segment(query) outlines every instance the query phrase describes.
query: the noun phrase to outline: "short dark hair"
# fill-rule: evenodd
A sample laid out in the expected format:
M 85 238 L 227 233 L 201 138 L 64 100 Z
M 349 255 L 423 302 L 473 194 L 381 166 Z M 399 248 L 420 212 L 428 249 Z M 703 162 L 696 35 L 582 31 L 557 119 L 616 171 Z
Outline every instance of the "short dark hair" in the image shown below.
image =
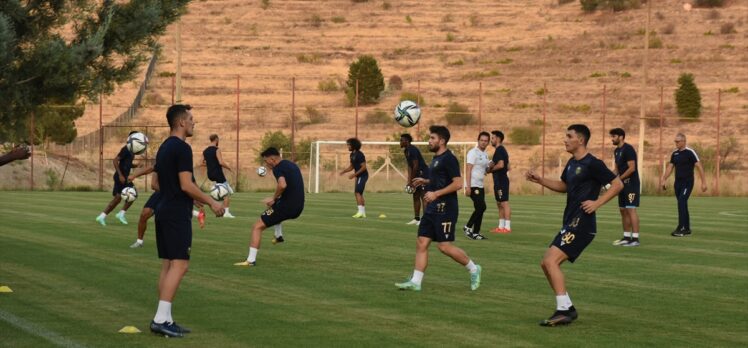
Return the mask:
M 219 138 L 217 134 L 211 134 L 209 137 L 210 141 L 212 142 L 218 140 Z
M 354 137 L 355 138 L 350 138 L 346 140 L 346 143 L 352 147 L 354 149 L 352 150 L 358 151 L 360 150 L 362 145 L 360 140 Z
M 400 138 L 403 139 L 407 140 L 409 143 L 413 141 L 413 139 L 411 135 L 407 133 L 403 133 L 405 134 L 401 134 Z
M 447 127 L 439 125 L 433 125 L 429 127 L 430 134 L 431 133 L 437 134 L 440 138 L 441 138 L 445 140 L 445 145 L 447 144 L 450 138 L 450 133 Z
M 261 153 L 261 157 L 266 158 L 264 157 L 276 156 L 280 156 L 280 154 L 278 150 L 274 147 L 269 147 Z
M 586 125 L 582 124 L 572 124 L 567 128 L 567 132 L 569 130 L 573 130 L 578 135 L 580 135 L 584 138 L 583 143 L 585 146 L 588 144 L 591 134 L 589 129 Z
M 191 105 L 187 104 L 176 104 L 169 107 L 167 111 L 166 118 L 167 116 L 167 121 L 171 129 L 172 129 L 176 126 L 177 120 L 187 115 L 188 111 L 192 109 Z
M 489 133 L 485 131 L 481 131 L 479 134 L 477 139 L 480 140 L 481 137 L 484 136 L 489 137 L 490 140 L 490 135 Z
M 505 137 L 503 132 L 502 132 L 498 130 L 493 130 L 491 133 L 495 136 L 501 140 L 499 141 L 503 143 Z
M 611 135 L 616 135 L 625 138 L 625 131 L 621 128 L 614 128 L 609 131 L 610 136 Z

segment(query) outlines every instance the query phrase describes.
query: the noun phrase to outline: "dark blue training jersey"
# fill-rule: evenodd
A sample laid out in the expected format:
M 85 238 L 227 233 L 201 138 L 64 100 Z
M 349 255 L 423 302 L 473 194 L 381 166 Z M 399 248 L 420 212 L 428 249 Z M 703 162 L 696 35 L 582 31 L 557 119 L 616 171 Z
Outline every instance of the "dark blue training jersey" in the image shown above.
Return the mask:
M 589 200 L 596 200 L 600 194 L 601 187 L 613 181 L 616 177 L 605 165 L 602 161 L 588 153 L 583 159 L 577 160 L 573 157 L 568 161 L 562 174 L 561 179 L 566 184 L 567 190 L 567 203 L 564 212 L 564 225 L 572 224 L 572 221 L 576 218 L 595 218 L 595 213 L 591 214 L 585 213 L 581 207 L 582 202 Z
M 495 150 L 492 159 L 494 165 L 503 159 L 504 163 L 504 167 L 497 171 L 492 172 L 493 179 L 495 184 L 502 180 L 508 180 L 509 156 L 504 146 L 500 144 Z
M 170 136 L 161 145 L 157 153 L 155 169 L 158 175 L 159 191 L 162 194 L 156 210 L 159 212 L 159 219 L 171 219 L 190 218 L 193 201 L 181 188 L 179 178 L 179 172 L 189 172 L 192 176 L 193 166 L 192 150 L 189 144 L 175 136 Z
M 636 152 L 632 145 L 624 143 L 622 147 L 615 147 L 614 154 L 617 172 L 618 172 L 619 176 L 628 170 L 628 161 L 635 161 L 634 167 L 634 171 L 630 177 L 631 181 L 639 182 L 639 178 L 637 166 L 638 161 Z
M 670 163 L 674 164 L 675 172 L 675 180 L 694 180 L 694 169 L 695 165 L 699 160 L 698 156 L 693 149 L 686 147 L 682 150 L 675 149 L 671 155 Z
M 418 165 L 415 169 L 416 176 L 418 173 L 422 173 L 423 177 L 426 178 L 428 177 L 428 168 L 423 157 L 421 153 L 417 147 L 413 145 L 408 145 L 404 150 L 404 152 L 408 167 L 411 167 L 413 162 L 417 161 Z
M 227 181 L 224 175 L 223 170 L 218 160 L 217 154 L 218 148 L 212 145 L 203 150 L 203 156 L 206 163 L 207 171 L 208 178 L 212 181 L 219 183 L 223 183 Z
M 350 162 L 354 169 L 354 173 L 361 169 L 362 165 L 366 162 L 365 155 L 359 150 L 351 152 L 350 157 Z M 360 176 L 358 177 L 367 176 L 368 176 L 368 169 L 358 175 Z
M 131 170 L 134 157 L 134 155 L 128 150 L 126 146 L 123 146 L 117 156 L 119 159 L 119 169 L 126 178 L 128 176 Z M 119 175 L 115 172 L 115 178 Z
M 299 168 L 296 164 L 288 160 L 281 160 L 273 169 L 273 174 L 277 181 L 280 177 L 284 177 L 287 185 L 277 203 L 277 204 L 285 209 L 294 210 L 303 209 L 305 199 L 303 178 Z
M 436 191 L 446 187 L 453 182 L 453 178 L 461 176 L 459 164 L 457 159 L 450 150 L 447 150 L 440 155 L 434 157 L 429 168 L 429 178 L 430 182 L 427 186 L 426 191 Z M 429 203 L 426 209 L 426 213 L 432 213 L 457 212 L 458 206 L 457 192 L 453 192 L 440 197 L 436 200 Z

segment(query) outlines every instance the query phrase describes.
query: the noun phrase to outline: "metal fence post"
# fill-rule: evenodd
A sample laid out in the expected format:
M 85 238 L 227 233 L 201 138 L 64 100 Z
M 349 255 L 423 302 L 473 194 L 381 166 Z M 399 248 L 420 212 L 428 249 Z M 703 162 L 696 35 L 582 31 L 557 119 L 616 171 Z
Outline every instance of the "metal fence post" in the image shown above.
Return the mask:
M 720 118 L 721 96 L 721 89 L 718 89 L 717 110 L 717 117 L 716 138 L 717 142 L 716 149 L 717 151 L 716 162 L 715 191 L 715 193 L 718 197 L 720 194 L 720 175 L 721 149 Z
M 546 96 L 548 92 L 546 85 L 544 82 L 543 105 L 543 109 L 542 107 L 543 115 L 542 138 L 541 161 L 541 177 L 545 177 L 544 172 L 545 174 L 545 155 L 546 133 Z M 541 195 L 544 195 L 544 186 L 541 185 Z

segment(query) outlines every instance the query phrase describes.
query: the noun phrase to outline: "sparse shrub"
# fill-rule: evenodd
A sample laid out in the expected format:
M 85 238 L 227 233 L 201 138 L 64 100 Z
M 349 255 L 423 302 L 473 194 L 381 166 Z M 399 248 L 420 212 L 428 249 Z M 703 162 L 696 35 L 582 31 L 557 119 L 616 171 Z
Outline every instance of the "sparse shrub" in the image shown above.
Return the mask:
M 425 101 L 423 95 L 418 95 L 415 93 L 407 91 L 405 91 L 401 93 L 400 97 L 400 101 L 407 100 L 413 101 L 420 106 L 424 106 L 425 105 Z
M 46 183 L 49 190 L 53 190 L 57 188 L 57 184 L 58 185 L 60 180 L 59 176 L 57 172 L 51 169 L 47 169 L 43 172 L 46 176 Z
M 339 89 L 338 82 L 331 78 L 329 79 L 318 82 L 318 90 L 320 91 L 327 92 L 331 92 L 338 91 Z
M 447 111 L 445 114 L 445 118 L 448 125 L 466 125 L 474 123 L 474 115 L 470 111 L 468 107 L 459 103 L 455 102 L 450 102 L 447 107 Z
M 146 94 L 143 101 L 145 105 L 162 105 L 166 104 L 166 102 L 165 98 L 161 96 L 162 95 L 156 92 L 152 92 L 147 94 Z
M 656 19 L 661 21 L 665 19 L 665 17 L 663 13 L 659 11 L 656 11 L 655 13 L 655 17 Z
M 590 105 L 586 104 L 580 104 L 576 105 L 572 104 L 560 104 L 557 109 L 560 112 L 578 113 L 582 113 L 586 114 L 590 112 L 592 110 L 591 109 Z
M 405 19 L 408 24 L 412 24 L 412 19 L 410 15 L 406 15 Z
M 453 18 L 452 14 L 447 14 L 443 16 L 441 21 L 443 22 L 441 23 L 448 23 L 453 22 Z
M 631 74 L 627 72 L 623 72 L 620 76 L 623 78 L 630 78 L 632 75 Z
M 500 64 L 511 64 L 513 61 L 513 59 L 507 58 L 503 58 L 505 59 L 498 60 L 497 63 Z
M 591 78 L 603 77 L 606 76 L 606 73 L 600 72 L 595 72 L 590 75 Z
M 359 80 L 359 98 L 358 102 L 363 105 L 373 104 L 378 100 L 384 88 L 384 78 L 376 60 L 373 56 L 368 55 L 364 55 L 359 57 L 356 61 L 350 64 L 347 83 L 347 94 L 348 100 L 351 105 L 355 104 L 355 95 L 356 81 Z
M 352 0 L 353 3 L 361 3 L 368 2 L 368 0 Z
M 736 33 L 735 26 L 735 24 L 731 22 L 729 22 L 721 25 L 720 29 L 720 33 L 723 34 L 731 34 Z
M 580 0 L 581 8 L 582 6 L 583 11 L 588 12 L 594 12 L 597 8 L 599 4 L 599 0 Z
M 390 77 L 389 82 L 389 89 L 392 90 L 402 90 L 403 86 L 403 82 L 402 78 L 397 75 L 394 75 Z
M 664 26 L 661 30 L 662 33 L 666 35 L 670 35 L 674 33 L 675 31 L 675 24 L 673 23 L 668 23 L 668 24 Z
M 542 96 L 546 94 L 548 90 L 544 87 L 542 87 L 540 88 L 533 93 L 538 96 Z
M 702 35 L 706 36 L 712 36 L 715 34 L 710 30 L 709 30 Z
M 261 7 L 263 10 L 267 10 L 270 6 L 270 0 L 262 0 L 261 3 Z
M 279 150 L 286 150 L 290 149 L 290 145 L 291 143 L 290 138 L 285 135 L 282 131 L 270 132 L 272 131 L 267 131 L 261 139 L 261 150 L 257 152 L 256 163 L 263 163 L 263 158 L 258 154 L 265 149 L 272 146 Z
M 576 0 L 558 0 L 557 2 L 559 6 L 562 5 L 574 2 Z
M 520 145 L 536 145 L 540 144 L 540 138 L 542 134 L 542 119 L 541 122 L 541 126 L 532 123 L 527 126 L 522 126 L 514 127 L 509 134 L 509 138 L 513 144 Z
M 464 61 L 461 59 L 460 59 L 450 62 L 447 63 L 448 66 L 460 66 L 464 65 Z
M 683 62 L 679 59 L 675 58 L 673 59 L 671 59 L 670 63 L 673 64 L 680 64 Z
M 382 124 L 391 123 L 392 119 L 389 114 L 385 111 L 380 109 L 375 109 L 375 110 L 367 113 L 365 117 L 365 122 L 368 124 Z
M 724 4 L 725 0 L 696 0 L 695 5 L 698 7 L 722 7 Z
M 717 147 L 694 142 L 688 144 L 698 155 L 705 172 L 714 172 L 716 168 L 717 154 L 716 148 Z M 737 138 L 731 137 L 724 139 L 720 145 L 720 171 L 734 169 L 738 167 L 739 163 L 736 159 L 728 160 L 730 154 L 737 152 L 738 148 Z
M 323 24 L 324 20 L 317 14 L 313 14 L 308 20 L 309 24 L 313 27 L 318 28 Z
M 174 72 L 164 71 L 158 73 L 158 76 L 164 78 L 168 77 L 172 77 L 176 75 L 175 74 Z
M 297 55 L 297 62 L 301 63 L 305 63 L 316 64 L 321 62 L 321 57 L 317 54 L 316 53 L 306 54 L 302 53 Z
M 384 1 L 382 6 L 384 10 L 388 10 L 391 9 L 392 6 L 390 2 L 386 1 Z
M 450 32 L 446 34 L 446 41 L 449 42 L 453 42 L 455 40 L 455 36 Z
M 723 92 L 728 93 L 735 93 L 735 94 L 739 93 L 739 88 L 736 86 L 734 86 L 728 89 L 723 90 Z
M 719 11 L 715 9 L 713 9 L 705 14 L 705 18 L 709 20 L 716 20 L 722 17 Z
M 344 23 L 346 22 L 346 18 L 342 16 L 335 16 L 331 18 L 331 21 L 334 23 Z
M 474 12 L 470 14 L 469 19 L 471 26 L 475 27 L 480 25 L 480 18 L 478 13 Z
M 326 115 L 315 108 L 311 106 L 307 106 L 306 109 L 306 113 L 309 119 L 310 124 L 318 124 L 323 123 L 327 120 L 327 116 Z
M 701 99 L 700 92 L 694 81 L 694 76 L 689 73 L 682 73 L 678 79 L 679 87 L 675 92 L 675 97 L 678 115 L 685 118 L 695 120 L 699 118 L 701 111 Z
M 485 72 L 482 71 L 466 73 L 467 74 L 463 75 L 463 79 L 473 80 L 474 79 L 480 79 L 488 77 L 492 77 L 499 76 L 500 72 L 496 69 L 492 69 L 492 70 Z
M 649 48 L 656 49 L 658 49 L 663 48 L 663 44 L 662 40 L 658 37 L 654 35 L 651 35 L 649 39 Z
M 615 11 L 617 12 L 631 9 L 635 9 L 640 7 L 642 1 L 638 0 L 580 0 L 581 8 L 586 12 L 593 12 L 598 9 L 603 10 L 605 9 Z

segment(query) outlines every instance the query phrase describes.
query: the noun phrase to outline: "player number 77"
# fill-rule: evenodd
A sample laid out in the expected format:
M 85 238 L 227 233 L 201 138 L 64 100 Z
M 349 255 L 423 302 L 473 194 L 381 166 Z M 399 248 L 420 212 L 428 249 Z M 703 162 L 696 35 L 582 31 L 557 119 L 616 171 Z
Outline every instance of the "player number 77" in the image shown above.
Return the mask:
M 452 222 L 444 222 L 442 223 L 443 229 L 443 231 L 445 235 L 448 235 L 451 230 L 451 228 Z

